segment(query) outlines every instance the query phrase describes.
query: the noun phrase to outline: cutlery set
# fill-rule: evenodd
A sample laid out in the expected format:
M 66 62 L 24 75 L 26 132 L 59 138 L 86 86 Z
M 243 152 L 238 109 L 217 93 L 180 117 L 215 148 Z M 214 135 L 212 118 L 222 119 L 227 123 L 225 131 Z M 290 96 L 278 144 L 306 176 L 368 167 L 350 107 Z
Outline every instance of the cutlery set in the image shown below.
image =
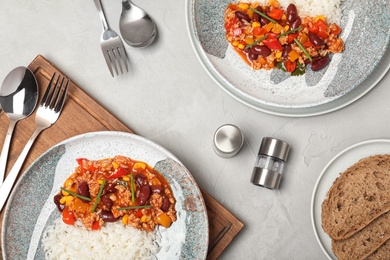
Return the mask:
M 70 80 L 60 75 L 56 76 L 55 72 L 50 81 L 36 112 L 35 122 L 36 126 L 34 131 L 9 173 L 7 177 L 3 182 L 6 166 L 10 142 L 12 133 L 17 121 L 27 117 L 34 111 L 38 100 L 38 87 L 35 77 L 30 70 L 24 67 L 18 67 L 9 73 L 3 82 L 0 93 L 0 103 L 4 111 L 10 118 L 10 125 L 4 143 L 2 153 L 0 159 L 0 212 L 4 206 L 22 166 L 34 141 L 42 131 L 55 123 L 59 117 L 65 102 Z
M 120 31 L 126 43 L 133 47 L 145 47 L 151 44 L 154 40 L 157 34 L 157 29 L 153 20 L 143 10 L 131 3 L 131 0 L 122 0 L 122 11 L 120 19 Z M 103 27 L 103 32 L 101 38 L 101 46 L 103 54 L 110 72 L 112 76 L 116 75 L 123 74 L 125 70 L 128 72 L 128 57 L 120 36 L 113 30 L 109 26 L 102 5 L 101 0 L 93 0 L 98 11 Z

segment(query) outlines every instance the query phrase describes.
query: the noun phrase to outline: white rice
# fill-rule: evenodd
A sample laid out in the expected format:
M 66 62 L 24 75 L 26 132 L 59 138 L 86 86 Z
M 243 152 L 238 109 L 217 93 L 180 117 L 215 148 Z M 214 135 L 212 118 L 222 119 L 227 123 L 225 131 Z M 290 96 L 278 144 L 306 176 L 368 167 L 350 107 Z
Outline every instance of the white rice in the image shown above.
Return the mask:
M 89 231 L 80 223 L 76 223 L 74 227 L 64 224 L 61 219 L 57 219 L 54 224 L 48 227 L 44 233 L 42 240 L 46 260 L 63 259 L 111 259 L 155 259 L 154 255 L 161 249 L 158 244 L 158 236 L 153 232 L 141 231 L 130 226 L 119 223 L 107 223 L 98 231 Z
M 340 6 L 342 0 L 320 0 L 322 1 L 316 0 L 278 0 L 278 1 L 285 11 L 290 3 L 296 4 L 298 10 L 298 14 L 302 17 L 303 16 L 309 16 L 314 17 L 319 15 L 323 15 L 327 18 L 327 22 L 332 23 L 336 23 L 340 25 L 341 16 L 342 14 Z M 268 4 L 268 0 L 259 0 L 258 2 L 264 5 Z M 239 0 L 244 2 L 246 0 Z

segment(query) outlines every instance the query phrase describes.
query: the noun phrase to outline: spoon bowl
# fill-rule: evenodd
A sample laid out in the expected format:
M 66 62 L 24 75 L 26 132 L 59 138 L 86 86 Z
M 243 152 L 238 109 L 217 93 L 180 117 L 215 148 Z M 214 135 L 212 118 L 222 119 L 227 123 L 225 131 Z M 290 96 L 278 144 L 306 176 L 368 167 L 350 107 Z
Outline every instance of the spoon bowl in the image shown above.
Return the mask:
M 0 160 L 0 187 L 4 179 L 10 143 L 13 131 L 17 122 L 31 115 L 37 105 L 38 97 L 38 85 L 35 76 L 28 68 L 22 66 L 14 69 L 7 75 L 3 81 L 0 91 L 0 104 L 3 111 L 8 117 L 10 122 L 9 125 L 4 142 Z
M 129 45 L 133 47 L 145 47 L 151 44 L 155 40 L 157 33 L 157 29 L 156 25 L 150 16 L 143 10 L 135 5 L 129 0 L 122 0 L 122 11 L 120 19 L 120 31 L 123 38 L 125 42 Z

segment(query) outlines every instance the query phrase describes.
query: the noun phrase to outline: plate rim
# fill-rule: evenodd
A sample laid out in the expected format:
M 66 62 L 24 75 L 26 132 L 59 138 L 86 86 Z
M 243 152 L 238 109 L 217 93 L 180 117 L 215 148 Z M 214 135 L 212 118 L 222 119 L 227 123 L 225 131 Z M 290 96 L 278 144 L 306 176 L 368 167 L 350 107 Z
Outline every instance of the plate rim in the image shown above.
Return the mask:
M 128 132 L 120 131 L 116 131 L 104 130 L 102 131 L 97 131 L 84 133 L 73 136 L 66 139 L 52 146 L 40 155 L 32 162 L 19 179 L 15 184 L 9 197 L 6 205 L 2 223 L 1 239 L 2 255 L 3 259 L 6 259 L 5 250 L 5 221 L 8 217 L 10 211 L 9 206 L 15 195 L 14 190 L 17 190 L 21 184 L 24 178 L 26 172 L 27 172 L 43 157 L 54 150 L 59 146 L 69 144 L 75 141 L 97 136 L 104 136 L 108 137 L 112 136 L 125 137 L 129 137 L 137 140 L 149 145 L 152 145 L 154 149 L 158 149 L 163 155 L 167 157 L 166 159 L 171 159 L 177 163 L 186 173 L 190 180 L 194 185 L 193 187 L 200 196 L 199 197 L 201 200 L 200 204 L 205 210 L 201 212 L 204 214 L 205 223 L 205 227 L 208 232 L 207 232 L 205 240 L 206 246 L 204 252 L 204 259 L 207 259 L 209 240 L 210 240 L 209 231 L 210 226 L 209 224 L 207 208 L 203 195 L 200 188 L 198 184 L 195 180 L 192 174 L 178 158 L 172 153 L 164 147 L 153 141 L 137 134 Z
M 357 101 L 365 95 L 377 85 L 384 77 L 390 68 L 390 48 L 388 45 L 383 55 L 376 65 L 371 73 L 358 85 L 346 93 L 328 102 L 310 107 L 281 107 L 269 104 L 269 105 L 254 101 L 242 94 L 239 89 L 231 87 L 231 84 L 226 81 L 212 65 L 200 43 L 193 28 L 196 27 L 192 18 L 193 4 L 198 0 L 185 0 L 185 17 L 187 30 L 192 48 L 198 60 L 205 71 L 219 87 L 232 97 L 241 103 L 249 107 L 259 111 L 273 115 L 288 117 L 308 117 L 321 115 L 333 112 L 341 109 Z
M 372 145 L 376 143 L 379 144 L 389 144 L 389 154 L 390 152 L 390 139 L 382 138 L 375 139 L 371 139 L 359 142 L 349 146 L 338 153 L 326 164 L 317 179 L 312 193 L 310 209 L 311 215 L 311 222 L 312 226 L 317 242 L 321 248 L 326 257 L 331 260 L 336 259 L 332 251 L 330 254 L 323 244 L 323 242 L 320 237 L 319 232 L 317 229 L 317 225 L 319 225 L 322 223 L 318 223 L 315 215 L 319 215 L 315 211 L 316 206 L 319 207 L 316 204 L 315 206 L 317 197 L 323 195 L 317 193 L 322 180 L 327 173 L 327 171 L 335 162 L 337 160 L 342 156 L 348 153 L 365 145 Z M 367 154 L 366 157 L 371 155 L 380 154 L 380 153 L 374 151 Z M 365 157 L 360 157 L 358 158 L 362 159 Z M 334 180 L 339 176 L 337 175 Z M 356 159 L 356 163 L 357 161 L 360 159 Z

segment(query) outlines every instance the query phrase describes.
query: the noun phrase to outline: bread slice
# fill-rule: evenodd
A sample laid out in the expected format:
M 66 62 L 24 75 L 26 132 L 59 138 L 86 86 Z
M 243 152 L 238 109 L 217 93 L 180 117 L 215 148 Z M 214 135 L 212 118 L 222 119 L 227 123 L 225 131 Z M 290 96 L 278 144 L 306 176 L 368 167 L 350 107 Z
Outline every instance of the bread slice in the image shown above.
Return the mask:
M 335 180 L 322 204 L 322 226 L 325 232 L 334 240 L 339 240 L 348 238 L 363 228 L 379 216 L 390 210 L 390 154 L 377 155 L 364 158 L 360 160 L 345 171 Z
M 381 260 L 390 259 L 390 239 L 389 239 L 380 247 L 366 258 L 364 259 L 367 260 Z
M 390 237 L 390 211 L 382 215 L 377 218 L 361 230 L 350 237 L 346 239 L 340 240 L 332 240 L 332 250 L 339 260 L 344 259 L 364 259 L 371 254 L 376 250 L 382 246 Z M 388 254 L 386 258 L 382 259 L 390 259 L 390 254 Z

